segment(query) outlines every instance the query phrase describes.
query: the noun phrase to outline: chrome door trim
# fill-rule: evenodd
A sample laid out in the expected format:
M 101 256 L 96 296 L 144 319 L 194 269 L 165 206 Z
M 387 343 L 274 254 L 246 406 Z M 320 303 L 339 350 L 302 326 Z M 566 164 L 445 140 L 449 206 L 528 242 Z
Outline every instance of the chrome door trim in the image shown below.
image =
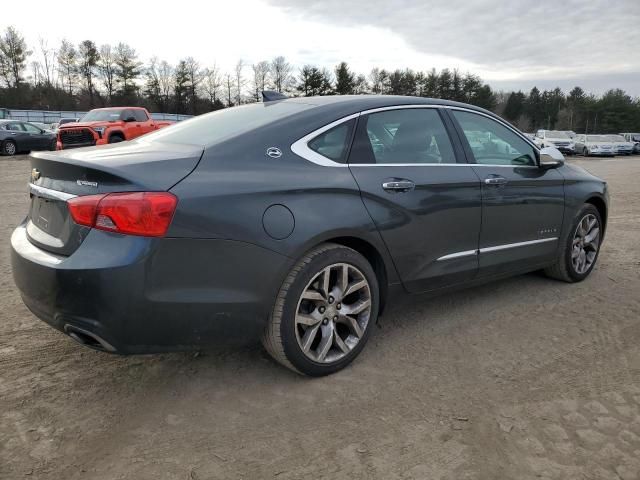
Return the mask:
M 436 261 L 444 261 L 463 257 L 504 250 L 514 248 L 516 248 L 554 241 L 558 240 L 558 237 L 549 237 L 547 238 L 539 239 L 515 243 L 498 245 L 490 247 L 486 247 L 475 250 L 471 250 L 456 252 L 439 257 Z
M 30 194 L 53 200 L 67 201 L 73 198 L 77 197 L 77 195 L 67 193 L 39 186 L 32 183 L 29 183 Z
M 436 261 L 444 261 L 459 258 L 470 256 L 478 254 L 478 250 L 469 250 L 467 251 L 456 252 L 454 253 L 448 254 L 438 258 Z
M 479 251 L 480 254 L 484 253 L 488 253 L 508 249 L 515 248 L 554 241 L 558 241 L 558 237 L 549 237 L 547 238 L 527 241 L 508 244 L 499 245 L 490 247 L 480 248 Z

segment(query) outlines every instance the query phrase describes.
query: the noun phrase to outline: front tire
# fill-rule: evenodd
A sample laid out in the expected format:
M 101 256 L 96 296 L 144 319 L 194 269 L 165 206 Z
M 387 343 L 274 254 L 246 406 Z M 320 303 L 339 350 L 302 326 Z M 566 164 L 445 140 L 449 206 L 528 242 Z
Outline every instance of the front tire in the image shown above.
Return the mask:
M 589 152 L 587 148 L 585 147 L 583 150 L 583 156 L 587 157 L 589 156 Z
M 275 360 L 296 372 L 311 376 L 323 376 L 339 371 L 353 361 L 365 346 L 378 314 L 379 300 L 379 288 L 377 278 L 369 262 L 355 250 L 337 244 L 325 243 L 310 251 L 294 266 L 281 287 L 262 339 L 263 345 Z
M 124 141 L 125 140 L 123 136 L 119 134 L 114 134 L 110 136 L 108 142 L 110 144 L 115 143 L 119 143 Z
M 571 283 L 583 281 L 591 272 L 596 263 L 599 254 L 603 232 L 603 226 L 600 214 L 596 207 L 591 204 L 585 204 L 575 217 L 571 227 L 563 241 L 562 249 L 555 264 L 544 271 L 549 277 Z

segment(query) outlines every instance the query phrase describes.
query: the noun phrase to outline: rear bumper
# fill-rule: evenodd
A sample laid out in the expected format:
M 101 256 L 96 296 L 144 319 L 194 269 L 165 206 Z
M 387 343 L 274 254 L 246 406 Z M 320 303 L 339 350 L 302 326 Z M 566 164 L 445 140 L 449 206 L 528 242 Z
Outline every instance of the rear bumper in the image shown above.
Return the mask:
M 227 240 L 155 239 L 122 235 L 92 230 L 79 248 L 70 257 L 52 255 L 30 244 L 23 224 L 15 230 L 11 239 L 13 276 L 26 306 L 39 318 L 62 332 L 100 340 L 89 344 L 98 349 L 125 354 L 182 350 L 213 343 L 244 343 L 255 340 L 262 331 L 283 278 L 290 266 L 289 258 L 254 245 Z

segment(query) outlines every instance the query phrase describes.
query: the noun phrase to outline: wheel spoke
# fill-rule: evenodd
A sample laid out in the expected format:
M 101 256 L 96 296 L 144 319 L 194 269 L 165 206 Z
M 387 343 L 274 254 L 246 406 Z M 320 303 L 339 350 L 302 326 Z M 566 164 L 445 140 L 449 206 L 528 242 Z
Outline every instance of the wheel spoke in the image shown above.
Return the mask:
M 316 317 L 311 314 L 307 314 L 299 313 L 296 316 L 296 323 L 301 324 L 307 326 L 313 326 L 317 324 L 321 321 L 321 319 Z
M 330 287 L 330 277 L 331 269 L 332 268 L 328 267 L 323 271 L 322 278 L 322 292 L 324 296 L 325 299 L 329 297 Z
M 369 299 L 363 299 L 353 304 L 345 306 L 344 314 L 355 315 L 360 313 L 365 310 L 369 307 L 371 303 Z
M 348 326 L 351 331 L 357 338 L 361 338 L 363 333 L 362 329 L 356 319 L 347 315 L 341 315 L 340 320 Z
M 318 346 L 317 353 L 317 361 L 323 361 L 332 346 L 334 337 L 333 333 L 333 329 L 329 328 L 322 328 L 322 338 Z
M 343 353 L 347 353 L 351 350 L 350 349 L 342 339 L 338 333 L 334 328 L 334 343 Z
M 367 286 L 368 285 L 366 281 L 367 280 L 360 280 L 358 281 L 353 283 L 348 286 L 344 294 L 344 298 L 345 297 Z
M 340 274 L 340 278 L 339 287 L 341 290 L 342 297 L 346 296 L 346 292 L 348 288 L 349 281 L 348 280 L 349 267 L 345 264 L 346 265 L 342 265 L 342 266 Z
M 593 228 L 585 237 L 584 241 L 585 245 L 590 244 L 592 244 L 599 236 L 599 228 Z
M 321 292 L 316 291 L 318 290 L 313 290 L 309 288 L 304 291 L 302 295 L 302 299 L 304 299 L 314 301 L 324 301 L 325 299 Z
M 320 324 L 318 323 L 317 325 L 310 327 L 306 330 L 302 339 L 301 344 L 302 350 L 306 353 L 308 353 L 313 342 L 316 337 Z

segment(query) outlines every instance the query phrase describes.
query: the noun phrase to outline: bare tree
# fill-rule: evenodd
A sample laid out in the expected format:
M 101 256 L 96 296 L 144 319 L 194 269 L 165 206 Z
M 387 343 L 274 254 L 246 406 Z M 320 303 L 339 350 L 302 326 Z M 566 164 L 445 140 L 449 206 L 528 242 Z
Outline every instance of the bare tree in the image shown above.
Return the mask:
M 203 81 L 201 85 L 201 89 L 206 96 L 207 96 L 212 107 L 215 107 L 216 102 L 218 102 L 218 96 L 219 90 L 222 85 L 222 81 L 220 77 L 220 72 L 215 64 L 210 68 L 205 68 L 203 75 Z
M 55 83 L 56 77 L 56 71 L 55 67 L 56 61 L 56 53 L 54 49 L 49 49 L 47 42 L 43 38 L 39 38 L 39 43 L 41 59 L 41 63 L 42 69 L 44 76 L 44 81 L 46 86 L 51 87 Z
M 174 88 L 174 68 L 167 62 L 163 60 L 159 65 L 158 70 L 158 78 L 160 95 L 162 99 L 162 104 L 164 105 L 164 109 L 168 109 L 170 100 L 171 94 Z
M 253 75 L 253 89 L 256 101 L 260 101 L 262 91 L 266 90 L 266 86 L 269 78 L 270 66 L 268 61 L 262 61 L 252 65 Z
M 109 104 L 111 104 L 112 98 L 115 92 L 116 85 L 115 80 L 116 65 L 115 58 L 111 45 L 105 44 L 100 47 L 98 66 L 98 70 L 103 84 L 105 88 Z
M 94 92 L 95 94 L 94 78 L 99 58 L 99 52 L 94 42 L 90 40 L 85 40 L 80 43 L 78 51 L 79 53 L 79 71 L 83 81 L 84 87 L 87 91 L 89 95 L 89 103 L 90 107 L 94 107 Z
M 70 96 L 73 95 L 73 90 L 76 83 L 78 69 L 77 66 L 77 52 L 73 44 L 67 40 L 63 39 L 57 56 L 58 68 L 62 80 L 63 86 L 66 82 L 66 88 Z
M 229 107 L 233 106 L 232 93 L 234 85 L 234 81 L 232 75 L 226 72 L 225 76 L 224 85 L 226 90 L 227 98 L 227 106 Z
M 185 60 L 185 65 L 189 84 L 188 88 L 192 113 L 193 115 L 197 114 L 198 97 L 197 94 L 203 78 L 203 73 L 198 62 L 192 57 L 187 57 Z
M 271 77 L 276 91 L 281 92 L 285 91 L 288 87 L 291 81 L 293 68 L 286 60 L 284 56 L 277 56 L 271 61 L 270 68 Z
M 240 105 L 242 102 L 242 89 L 245 84 L 245 79 L 244 81 L 242 72 L 244 67 L 244 63 L 241 58 L 237 63 L 235 67 L 235 75 L 236 105 Z

